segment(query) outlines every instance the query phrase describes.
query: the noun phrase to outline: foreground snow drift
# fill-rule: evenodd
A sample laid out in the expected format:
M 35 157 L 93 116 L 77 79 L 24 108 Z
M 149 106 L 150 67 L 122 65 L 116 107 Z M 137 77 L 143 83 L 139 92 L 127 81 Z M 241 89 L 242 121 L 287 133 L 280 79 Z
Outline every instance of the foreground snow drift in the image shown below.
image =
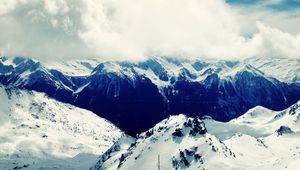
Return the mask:
M 275 112 L 262 107 L 256 107 L 248 111 L 244 116 L 226 123 L 217 122 L 209 118 L 200 119 L 198 118 L 189 118 L 183 115 L 173 116 L 159 123 L 153 128 L 139 135 L 137 139 L 123 137 L 98 159 L 98 162 L 91 168 L 92 170 L 103 169 L 123 169 L 127 170 L 136 169 L 150 170 L 155 169 L 230 169 L 289 169 L 293 170 L 300 166 L 300 101 L 284 111 Z
M 111 146 L 122 134 L 116 127 L 109 122 L 97 116 L 91 112 L 58 102 L 52 99 L 47 98 L 44 94 L 33 92 L 22 91 L 3 87 L 0 86 L 0 169 L 48 169 L 87 169 L 92 164 L 96 162 L 97 155 L 101 154 Z

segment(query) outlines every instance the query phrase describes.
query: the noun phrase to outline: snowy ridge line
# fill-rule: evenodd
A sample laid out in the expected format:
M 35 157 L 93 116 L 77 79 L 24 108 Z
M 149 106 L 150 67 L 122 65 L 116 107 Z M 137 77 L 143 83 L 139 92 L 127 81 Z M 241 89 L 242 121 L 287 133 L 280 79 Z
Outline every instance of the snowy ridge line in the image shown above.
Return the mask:
M 82 61 L 78 60 L 68 61 L 57 61 L 57 70 L 55 62 L 42 62 L 20 57 L 10 58 L 0 57 L 0 84 L 15 86 L 21 89 L 33 90 L 46 93 L 50 97 L 62 102 L 68 103 L 91 111 L 102 117 L 107 119 L 123 130 L 132 135 L 142 132 L 152 127 L 158 122 L 164 119 L 169 115 L 184 113 L 189 116 L 199 116 L 208 115 L 217 120 L 226 122 L 238 117 L 254 106 L 260 105 L 273 110 L 281 110 L 288 107 L 300 99 L 300 84 L 297 80 L 299 60 L 282 59 L 282 63 L 272 60 L 276 63 L 272 64 L 261 58 L 254 60 L 233 61 L 215 60 L 186 60 L 169 57 L 151 57 L 143 61 L 106 61 L 89 59 Z M 277 72 L 282 79 L 281 71 L 288 71 L 290 76 L 283 80 L 276 80 Z M 294 67 L 285 68 L 286 62 L 291 62 Z M 266 64 L 261 66 L 258 61 Z M 71 68 L 74 72 L 69 74 Z M 83 70 L 84 74 L 79 73 Z M 273 69 L 276 64 L 276 70 Z
M 124 136 L 107 151 L 99 157 L 98 162 L 89 169 L 94 170 L 104 169 L 113 170 L 118 170 L 143 169 L 148 170 L 153 169 L 157 169 L 158 165 L 161 169 L 218 169 L 222 168 L 227 170 L 236 169 L 284 169 L 295 170 L 300 164 L 300 101 L 282 111 L 273 111 L 259 106 L 251 109 L 242 116 L 229 122 L 225 123 L 215 121 L 208 117 L 202 118 L 190 118 L 184 115 L 172 116 L 162 121 L 149 130 L 138 135 L 136 139 Z

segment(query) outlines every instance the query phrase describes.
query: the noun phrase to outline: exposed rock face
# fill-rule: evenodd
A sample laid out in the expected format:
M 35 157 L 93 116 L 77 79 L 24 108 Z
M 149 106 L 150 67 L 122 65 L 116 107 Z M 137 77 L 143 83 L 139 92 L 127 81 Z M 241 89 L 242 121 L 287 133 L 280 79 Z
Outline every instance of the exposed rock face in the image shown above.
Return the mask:
M 277 134 L 280 135 L 288 134 L 295 133 L 291 130 L 292 129 L 287 126 L 280 126 L 278 130 L 276 130 Z
M 204 122 L 199 118 L 190 118 L 183 115 L 176 116 L 172 116 L 162 121 L 152 128 L 138 135 L 136 139 L 121 138 L 104 154 L 100 157 L 95 165 L 91 167 L 91 170 L 108 169 L 119 169 L 123 170 L 132 169 L 138 169 L 142 167 L 147 170 L 157 166 L 157 159 L 161 159 L 161 167 L 167 169 L 184 169 L 188 168 L 195 169 L 195 167 L 203 167 L 204 163 L 211 157 L 230 157 L 234 158 L 235 154 L 223 143 L 207 132 Z
M 63 72 L 59 69 L 48 68 L 42 63 L 29 59 L 18 57 L 9 62 L 7 58 L 3 57 L 0 60 L 0 83 L 36 91 L 43 92 L 56 99 L 83 108 L 90 110 L 103 117 L 111 121 L 126 132 L 134 136 L 137 133 L 145 131 L 153 126 L 158 122 L 172 114 L 178 114 L 183 113 L 192 117 L 208 115 L 216 120 L 223 121 L 228 121 L 239 116 L 254 106 L 260 105 L 275 110 L 280 110 L 286 108 L 300 99 L 300 84 L 297 82 L 287 83 L 279 81 L 265 74 L 251 65 L 240 62 L 225 62 L 223 61 L 212 63 L 204 61 L 182 61 L 171 58 L 154 58 L 141 62 L 136 63 L 130 62 L 102 62 L 94 67 L 85 62 L 81 62 L 77 69 L 81 67 L 90 69 L 90 73 L 83 76 L 70 75 Z
M 188 170 L 203 169 L 222 169 L 226 170 L 239 169 L 244 169 L 248 170 L 257 169 L 273 169 L 277 170 L 286 169 L 297 169 L 300 164 L 300 140 L 299 136 L 300 128 L 299 120 L 300 118 L 299 101 L 287 109 L 280 111 L 274 111 L 258 106 L 251 109 L 242 116 L 229 122 L 219 122 L 209 118 L 201 119 L 197 117 L 193 118 L 182 115 L 172 116 L 160 122 L 152 128 L 138 135 L 131 143 L 121 138 L 117 143 L 118 147 L 114 146 L 105 155 L 101 156 L 96 165 L 92 166 L 91 170 L 108 169 L 128 170 L 135 169 L 151 170 L 160 167 L 160 169 L 173 169 L 177 170 L 184 169 Z

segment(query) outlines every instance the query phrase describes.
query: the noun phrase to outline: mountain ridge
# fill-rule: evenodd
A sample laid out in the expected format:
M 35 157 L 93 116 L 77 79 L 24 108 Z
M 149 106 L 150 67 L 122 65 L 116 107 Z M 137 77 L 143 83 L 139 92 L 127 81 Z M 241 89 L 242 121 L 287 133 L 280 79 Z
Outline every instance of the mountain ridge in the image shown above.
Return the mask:
M 16 88 L 0 86 L 0 165 L 1 169 L 44 169 L 53 169 L 57 168 L 64 169 L 83 169 L 87 168 L 96 161 L 97 155 L 101 154 L 111 146 L 123 133 L 115 126 L 110 122 L 100 117 L 89 111 L 48 98 L 45 94 L 24 90 L 20 90 Z
M 288 78 L 286 82 L 277 80 L 276 77 L 271 77 L 248 63 L 240 61 L 231 62 L 227 61 L 202 61 L 182 60 L 169 57 L 153 57 L 145 61 L 133 62 L 121 62 L 92 60 L 72 61 L 66 66 L 72 65 L 73 73 L 67 74 L 71 69 L 62 72 L 66 67 L 54 69 L 52 64 L 40 62 L 20 57 L 12 59 L 1 57 L 0 72 L 0 83 L 45 93 L 57 100 L 90 110 L 114 123 L 120 128 L 133 135 L 151 127 L 161 120 L 172 114 L 184 113 L 191 116 L 199 116 L 208 115 L 219 121 L 228 121 L 241 115 L 254 106 L 260 105 L 275 110 L 281 110 L 300 100 L 300 84 L 296 81 L 291 83 Z M 81 70 L 86 70 L 76 76 L 72 74 Z M 57 67 L 66 63 L 59 63 Z M 129 124 L 133 125 L 133 127 L 126 126 Z
M 296 169 L 299 164 L 300 152 L 299 154 L 300 126 L 299 122 L 300 114 L 300 101 L 299 101 L 287 109 L 277 112 L 258 106 L 251 109 L 241 117 L 225 123 L 216 121 L 210 118 L 192 118 L 182 115 L 171 116 L 155 125 L 154 127 L 142 133 L 134 141 L 121 139 L 110 149 L 98 158 L 98 162 L 90 168 L 91 170 L 106 169 L 112 170 L 117 169 L 123 170 L 144 168 L 142 169 L 155 169 L 159 167 L 163 169 L 253 169 Z

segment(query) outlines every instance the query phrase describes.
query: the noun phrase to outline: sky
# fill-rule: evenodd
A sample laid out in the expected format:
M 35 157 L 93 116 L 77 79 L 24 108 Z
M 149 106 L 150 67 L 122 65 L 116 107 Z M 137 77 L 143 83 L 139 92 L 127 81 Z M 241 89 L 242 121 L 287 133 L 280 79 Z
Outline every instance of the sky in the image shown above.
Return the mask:
M 172 56 L 188 58 L 203 58 L 236 59 L 258 56 L 263 57 L 281 57 L 300 58 L 300 0 L 165 0 L 0 0 L 0 54 L 8 56 L 25 56 L 43 60 L 61 60 L 95 58 L 100 58 L 116 60 L 138 60 L 153 56 Z

